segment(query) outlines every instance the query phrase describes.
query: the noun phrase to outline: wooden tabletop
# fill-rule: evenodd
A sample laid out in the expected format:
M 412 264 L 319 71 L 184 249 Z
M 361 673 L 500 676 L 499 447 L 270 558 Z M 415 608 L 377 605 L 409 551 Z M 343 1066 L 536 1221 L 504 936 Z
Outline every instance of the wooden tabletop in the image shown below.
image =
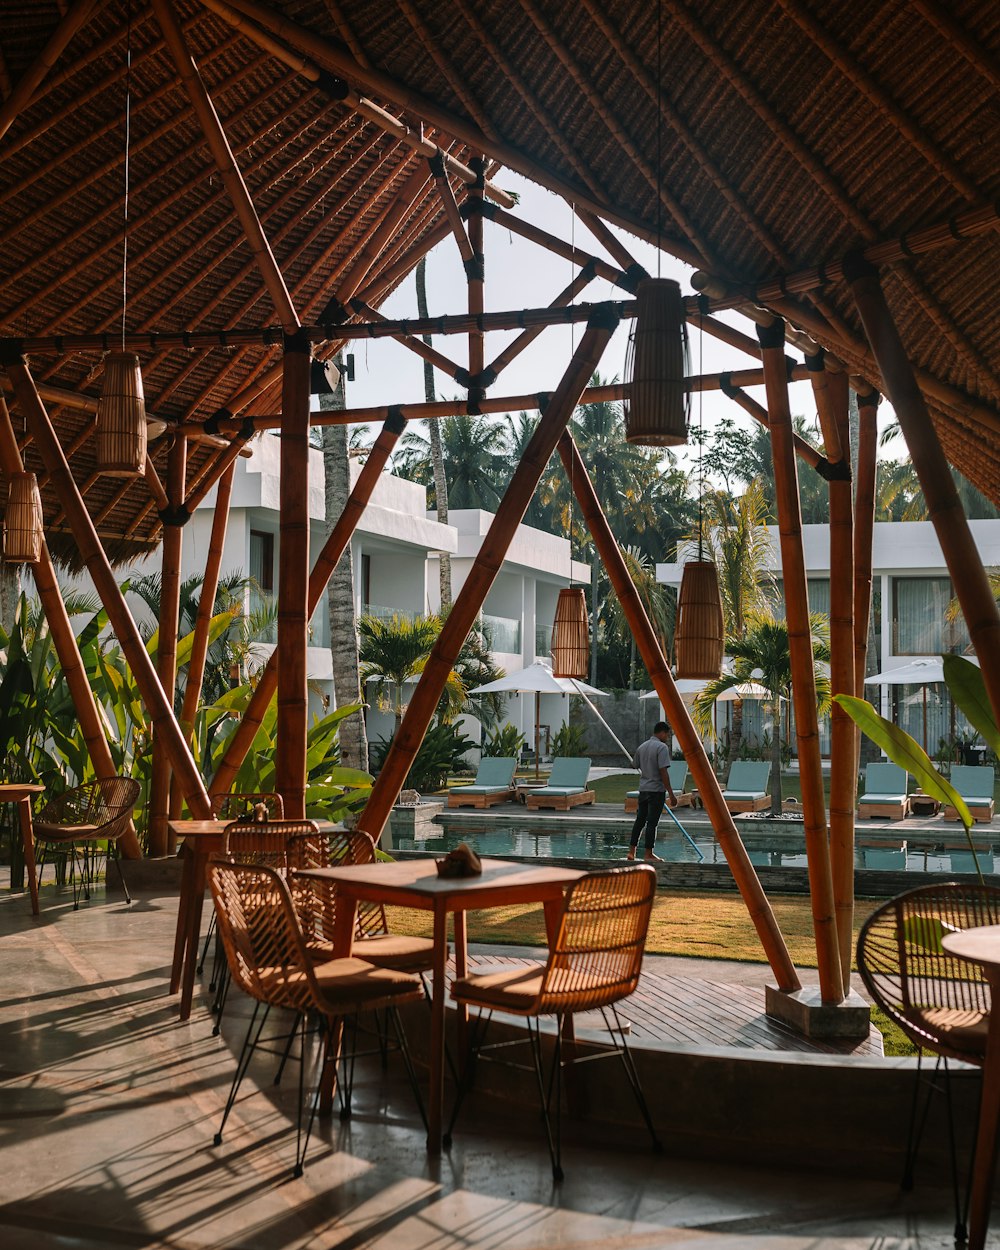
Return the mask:
M 942 945 L 950 954 L 984 966 L 1000 965 L 1000 925 L 976 927 L 945 935 L 942 940 Z
M 36 783 L 16 782 L 0 782 L 0 801 L 16 801 L 34 794 L 42 793 L 45 789 L 44 785 Z

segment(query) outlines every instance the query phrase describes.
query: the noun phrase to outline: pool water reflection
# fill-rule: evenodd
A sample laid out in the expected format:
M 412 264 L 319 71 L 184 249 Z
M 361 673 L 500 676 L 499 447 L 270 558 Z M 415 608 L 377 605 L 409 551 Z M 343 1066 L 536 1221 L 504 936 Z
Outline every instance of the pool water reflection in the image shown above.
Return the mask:
M 464 841 L 481 856 L 513 855 L 524 858 L 622 861 L 627 854 L 627 828 L 612 830 L 522 828 L 507 826 L 487 829 L 479 825 L 451 824 L 435 836 L 394 836 L 394 850 L 417 851 L 442 855 Z M 855 867 L 875 870 L 944 873 L 975 873 L 975 866 L 969 848 L 925 848 L 892 843 L 880 847 L 858 846 L 855 851 Z M 786 836 L 770 845 L 757 836 L 747 842 L 749 859 L 758 866 L 807 868 L 804 845 Z M 657 836 L 656 853 L 669 862 L 698 862 L 698 854 L 678 830 L 661 826 Z M 707 864 L 725 862 L 721 848 L 708 831 L 694 827 L 688 830 Z M 977 847 L 979 865 L 984 874 L 995 873 L 994 847 Z

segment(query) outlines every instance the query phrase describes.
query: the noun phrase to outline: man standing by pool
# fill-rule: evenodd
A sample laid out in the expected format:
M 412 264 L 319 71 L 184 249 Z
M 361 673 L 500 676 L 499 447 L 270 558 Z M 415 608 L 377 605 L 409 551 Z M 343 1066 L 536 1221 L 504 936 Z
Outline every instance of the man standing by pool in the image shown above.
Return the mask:
M 654 852 L 657 825 L 668 797 L 670 807 L 676 807 L 677 801 L 671 786 L 669 771 L 671 756 L 667 744 L 670 727 L 662 720 L 654 726 L 652 736 L 638 747 L 632 763 L 641 773 L 637 814 L 631 833 L 630 846 L 627 859 L 634 860 L 641 830 L 645 825 L 645 861 L 650 862 L 663 862 Z

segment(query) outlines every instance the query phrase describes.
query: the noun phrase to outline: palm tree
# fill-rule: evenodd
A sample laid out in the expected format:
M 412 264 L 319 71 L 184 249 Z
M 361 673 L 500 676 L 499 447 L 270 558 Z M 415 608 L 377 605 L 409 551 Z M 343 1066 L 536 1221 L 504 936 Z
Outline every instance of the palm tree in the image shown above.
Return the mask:
M 492 420 L 462 414 L 441 419 L 440 424 L 450 509 L 474 508 L 495 511 L 502 495 L 502 484 L 509 469 L 504 425 Z M 401 440 L 400 453 L 394 460 L 395 470 L 402 475 L 432 488 L 433 480 L 430 440 L 411 430 Z
M 363 683 L 374 682 L 374 697 L 379 705 L 394 713 L 396 731 L 400 728 L 405 709 L 404 688 L 406 682 L 422 673 L 432 648 L 442 628 L 442 619 L 437 616 L 406 616 L 394 614 L 388 620 L 364 614 L 358 621 L 360 640 L 360 674 Z M 460 712 L 465 700 L 465 687 L 458 673 L 453 669 L 448 676 L 443 697 L 443 718 L 448 719 Z
M 728 638 L 726 648 L 733 661 L 733 671 L 709 682 L 694 702 L 694 721 L 702 732 L 713 732 L 713 713 L 718 698 L 724 691 L 753 680 L 766 689 L 773 719 L 772 750 L 771 816 L 779 816 L 782 806 L 781 775 L 781 699 L 790 699 L 792 675 L 787 621 L 776 619 L 770 612 L 752 611 L 747 614 L 743 636 Z M 830 706 L 830 683 L 822 664 L 829 660 L 828 618 L 820 614 L 812 614 L 810 618 L 816 676 L 818 711 L 822 715 Z
M 762 483 L 755 479 L 739 497 L 732 497 L 718 490 L 705 495 L 706 535 L 718 573 L 728 631 L 738 637 L 743 635 L 748 613 L 765 609 L 774 592 L 774 580 L 770 568 L 771 544 L 766 528 L 768 509 L 766 494 Z
M 629 574 L 665 655 L 671 654 L 676 610 L 676 596 L 656 580 L 654 563 L 648 556 L 633 547 L 624 547 L 622 552 Z M 617 595 L 606 595 L 603 600 L 601 619 L 604 636 L 614 638 L 623 646 L 627 646 L 629 656 L 628 685 L 631 690 L 635 688 L 637 676 L 637 663 L 635 637 Z

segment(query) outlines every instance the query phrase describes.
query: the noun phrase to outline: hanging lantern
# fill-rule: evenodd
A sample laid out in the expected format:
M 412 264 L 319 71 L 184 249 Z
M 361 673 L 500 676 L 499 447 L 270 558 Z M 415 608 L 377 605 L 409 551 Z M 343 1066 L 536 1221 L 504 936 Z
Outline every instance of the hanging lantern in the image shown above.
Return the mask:
M 686 382 L 687 340 L 684 304 L 679 284 L 673 280 L 648 278 L 640 282 L 637 291 L 637 312 L 626 358 L 627 397 L 624 404 L 627 442 L 649 446 L 672 446 L 686 443 L 689 400 Z
M 98 471 L 109 476 L 136 476 L 144 471 L 147 446 L 147 425 L 142 381 L 138 355 L 121 351 L 107 352 L 104 361 L 104 381 L 97 412 L 96 455 Z
M 16 472 L 10 476 L 7 502 L 4 518 L 3 560 L 8 563 L 36 563 L 40 559 L 43 536 L 43 514 L 37 478 L 33 472 Z
M 678 600 L 675 632 L 676 674 L 678 679 L 709 680 L 721 676 L 724 647 L 724 620 L 721 596 L 716 567 L 710 560 L 685 563 Z
M 551 647 L 552 671 L 554 676 L 581 679 L 587 677 L 589 666 L 589 636 L 588 615 L 585 590 L 581 588 L 564 588 L 559 592 L 553 626 Z

